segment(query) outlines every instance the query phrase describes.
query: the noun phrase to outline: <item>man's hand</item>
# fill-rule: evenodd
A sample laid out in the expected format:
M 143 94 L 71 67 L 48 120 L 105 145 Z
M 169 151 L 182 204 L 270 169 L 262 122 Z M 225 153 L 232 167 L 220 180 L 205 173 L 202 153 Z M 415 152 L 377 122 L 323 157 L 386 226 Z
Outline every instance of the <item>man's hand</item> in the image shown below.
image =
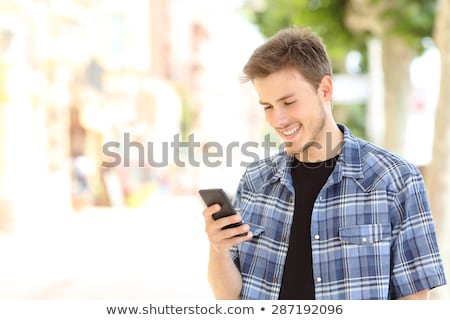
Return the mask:
M 250 239 L 253 235 L 248 224 L 243 224 L 240 226 L 232 228 L 223 229 L 223 227 L 231 224 L 240 222 L 242 219 L 241 215 L 237 213 L 214 221 L 212 215 L 220 210 L 220 205 L 215 204 L 203 210 L 203 214 L 205 221 L 205 229 L 212 248 L 219 253 L 228 253 L 231 247 L 236 244 Z M 249 233 L 245 236 L 237 236 L 245 232 Z

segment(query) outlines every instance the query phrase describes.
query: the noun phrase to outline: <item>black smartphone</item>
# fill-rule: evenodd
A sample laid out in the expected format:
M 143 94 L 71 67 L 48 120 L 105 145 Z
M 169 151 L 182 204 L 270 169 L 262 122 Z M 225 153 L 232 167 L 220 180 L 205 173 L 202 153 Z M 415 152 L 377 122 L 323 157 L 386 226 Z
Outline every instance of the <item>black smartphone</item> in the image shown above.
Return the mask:
M 216 212 L 212 216 L 215 220 L 235 214 L 236 212 L 232 205 L 231 201 L 223 189 L 219 188 L 214 189 L 202 189 L 198 191 L 206 206 L 210 206 L 214 204 L 219 204 L 221 207 L 220 211 Z M 242 221 L 240 222 L 231 224 L 224 227 L 221 229 L 226 229 L 236 227 L 242 225 Z M 247 231 L 246 233 L 240 234 L 237 236 L 243 236 L 247 235 Z

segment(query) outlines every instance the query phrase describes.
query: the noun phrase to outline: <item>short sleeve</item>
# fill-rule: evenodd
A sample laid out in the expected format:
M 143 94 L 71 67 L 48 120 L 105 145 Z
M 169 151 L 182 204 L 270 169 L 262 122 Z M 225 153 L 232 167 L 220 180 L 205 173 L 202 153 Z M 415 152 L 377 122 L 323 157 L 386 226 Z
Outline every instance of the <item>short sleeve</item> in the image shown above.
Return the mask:
M 434 224 L 426 193 L 423 179 L 418 171 L 408 177 L 403 185 L 397 193 L 391 209 L 393 213 L 400 217 L 399 221 L 399 225 L 393 227 L 396 234 L 393 244 L 392 250 L 392 262 L 391 295 L 393 299 L 413 294 L 425 289 L 431 289 L 446 284 L 443 264 L 439 250 Z

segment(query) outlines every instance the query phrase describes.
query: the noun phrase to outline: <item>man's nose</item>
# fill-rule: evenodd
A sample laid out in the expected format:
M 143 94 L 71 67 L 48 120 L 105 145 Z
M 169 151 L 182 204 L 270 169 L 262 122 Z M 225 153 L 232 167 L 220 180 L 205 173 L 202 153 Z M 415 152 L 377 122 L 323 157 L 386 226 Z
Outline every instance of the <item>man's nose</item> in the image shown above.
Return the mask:
M 282 128 L 287 126 L 288 124 L 288 118 L 285 110 L 283 110 L 283 108 L 278 107 L 274 107 L 273 109 L 271 125 L 275 128 Z

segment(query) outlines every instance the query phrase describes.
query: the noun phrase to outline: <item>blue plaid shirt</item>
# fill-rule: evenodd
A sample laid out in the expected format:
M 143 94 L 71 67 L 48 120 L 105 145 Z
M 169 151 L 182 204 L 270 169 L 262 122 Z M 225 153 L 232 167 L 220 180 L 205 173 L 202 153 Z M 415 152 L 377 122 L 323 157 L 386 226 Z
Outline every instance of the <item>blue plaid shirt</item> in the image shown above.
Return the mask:
M 311 220 L 311 238 L 314 282 L 316 299 L 393 299 L 412 294 L 421 290 L 446 284 L 442 261 L 440 256 L 433 223 L 422 177 L 417 168 L 403 159 L 365 141 L 354 137 L 345 126 L 339 125 L 344 134 L 344 147 L 335 167 L 314 203 Z M 292 158 L 284 152 L 249 165 L 240 182 L 234 201 L 235 208 L 241 213 L 245 222 L 250 224 L 255 237 L 232 248 L 231 254 L 243 277 L 242 299 L 278 299 L 288 247 L 294 208 L 294 190 L 291 177 Z

